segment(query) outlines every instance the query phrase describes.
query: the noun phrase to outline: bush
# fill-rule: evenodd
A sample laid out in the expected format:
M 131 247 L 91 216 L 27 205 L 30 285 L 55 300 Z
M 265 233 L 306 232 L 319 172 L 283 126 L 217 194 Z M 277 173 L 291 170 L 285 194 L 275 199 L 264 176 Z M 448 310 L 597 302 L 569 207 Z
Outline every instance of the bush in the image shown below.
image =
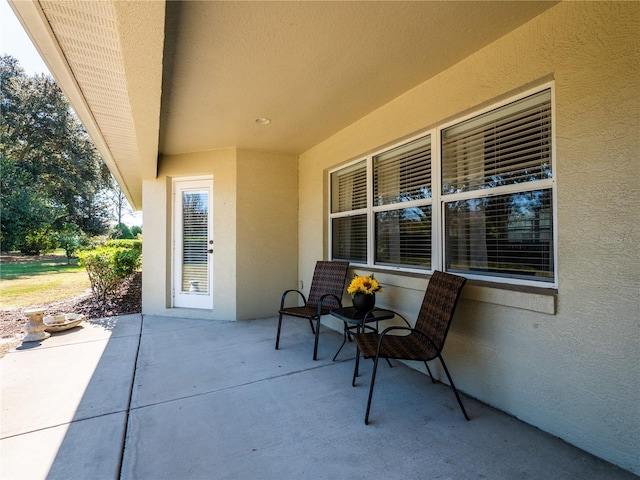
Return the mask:
M 75 224 L 67 224 L 59 233 L 59 241 L 60 247 L 64 249 L 66 254 L 68 263 L 72 258 L 76 257 L 76 252 L 81 248 L 88 247 L 90 242 L 86 234 Z
M 29 233 L 19 242 L 18 247 L 20 251 L 26 255 L 38 255 L 52 251 L 57 247 L 58 240 L 55 234 L 46 230 L 38 230 Z
M 133 247 L 126 248 L 119 246 L 107 246 L 78 252 L 80 263 L 87 271 L 90 281 L 92 290 L 95 298 L 102 301 L 106 299 L 108 295 L 114 293 L 122 282 L 136 271 L 140 267 L 141 253 L 141 248 Z
M 120 248 L 133 249 L 137 250 L 141 252 L 142 250 L 142 243 L 140 240 L 126 239 L 113 239 L 111 240 L 107 240 L 104 244 L 105 247 L 116 247 Z

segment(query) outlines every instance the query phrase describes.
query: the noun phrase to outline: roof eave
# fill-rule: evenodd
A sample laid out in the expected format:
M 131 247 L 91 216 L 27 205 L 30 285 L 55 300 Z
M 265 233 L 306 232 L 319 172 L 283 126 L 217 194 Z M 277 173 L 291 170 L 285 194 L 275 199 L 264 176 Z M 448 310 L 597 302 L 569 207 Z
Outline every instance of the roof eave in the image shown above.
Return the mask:
M 142 206 L 142 180 L 156 177 L 162 81 L 162 58 L 163 54 L 165 2 L 110 2 L 114 13 L 116 34 L 119 42 L 121 65 L 117 66 L 124 71 L 122 90 L 127 92 L 125 109 L 134 131 L 129 133 L 133 137 L 135 145 L 127 156 L 119 159 L 113 144 L 118 135 L 105 130 L 90 107 L 91 101 L 86 96 L 81 82 L 74 73 L 73 65 L 75 59 L 72 52 L 65 52 L 54 32 L 51 23 L 40 3 L 36 1 L 29 2 L 9 0 L 10 5 L 58 84 L 94 142 L 103 159 L 134 209 L 139 210 Z

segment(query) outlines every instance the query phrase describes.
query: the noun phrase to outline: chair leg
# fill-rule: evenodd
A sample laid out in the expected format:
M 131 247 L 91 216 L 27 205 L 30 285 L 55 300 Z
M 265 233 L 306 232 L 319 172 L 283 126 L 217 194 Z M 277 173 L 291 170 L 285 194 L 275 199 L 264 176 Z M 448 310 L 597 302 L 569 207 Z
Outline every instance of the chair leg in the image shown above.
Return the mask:
M 335 361 L 338 355 L 342 349 L 345 344 L 347 340 L 348 335 L 347 333 L 348 331 L 346 322 L 345 321 L 343 336 L 343 340 L 341 345 L 336 353 L 333 358 L 332 361 Z
M 312 319 L 310 317 L 308 320 L 310 324 L 311 328 L 313 334 L 317 333 L 316 332 L 314 328 Z
M 359 371 L 359 367 L 360 351 L 357 342 L 356 343 L 356 353 L 354 371 L 352 382 L 352 386 L 356 387 L 355 386 L 356 378 L 358 375 Z
M 281 330 L 282 318 L 282 314 L 280 314 L 279 317 L 277 330 L 277 334 L 275 347 L 276 351 L 279 347 L 279 342 Z
M 316 324 L 315 334 L 314 349 L 313 356 L 313 360 L 317 360 L 317 353 L 319 340 L 320 326 L 320 317 L 317 317 Z
M 468 421 L 470 420 L 460 398 L 459 394 L 451 377 L 444 361 L 441 355 L 438 355 L 451 387 L 453 390 L 459 405 L 461 409 L 466 420 Z
M 436 384 L 437 383 L 428 365 L 427 361 L 424 361 L 424 364 L 430 377 L 432 381 L 432 383 Z
M 374 361 L 374 364 L 371 381 L 368 399 L 367 407 L 365 417 L 365 424 L 368 425 L 369 419 L 370 408 L 371 404 L 375 381 L 379 358 L 377 354 Z

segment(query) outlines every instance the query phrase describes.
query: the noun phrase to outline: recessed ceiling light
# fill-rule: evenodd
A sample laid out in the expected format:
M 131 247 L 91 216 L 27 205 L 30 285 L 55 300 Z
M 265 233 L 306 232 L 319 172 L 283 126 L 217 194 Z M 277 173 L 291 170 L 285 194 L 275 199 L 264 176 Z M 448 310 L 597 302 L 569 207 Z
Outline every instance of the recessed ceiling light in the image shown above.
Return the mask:
M 260 125 L 266 125 L 270 123 L 271 123 L 271 119 L 264 117 L 260 117 L 255 119 L 255 122 Z

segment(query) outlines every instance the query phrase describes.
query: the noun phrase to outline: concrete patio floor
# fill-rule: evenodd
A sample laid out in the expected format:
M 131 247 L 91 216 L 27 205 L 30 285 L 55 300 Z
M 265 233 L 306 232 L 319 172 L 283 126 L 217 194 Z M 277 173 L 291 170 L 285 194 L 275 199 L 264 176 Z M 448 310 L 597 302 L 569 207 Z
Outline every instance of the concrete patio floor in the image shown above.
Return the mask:
M 633 479 L 637 477 L 477 401 L 462 396 L 471 421 L 466 423 L 449 387 L 431 383 L 426 376 L 395 362 L 393 370 L 381 363 L 368 427 L 363 423 L 372 363 L 363 361 L 358 386 L 351 387 L 354 345 L 347 345 L 336 362 L 331 361 L 342 336 L 326 328 L 322 329 L 318 361 L 312 361 L 313 338 L 307 322 L 285 318 L 280 350 L 274 350 L 276 318 L 239 322 L 215 322 L 132 315 L 91 322 L 38 343 L 23 344 L 0 360 L 2 416 L 0 450 L 0 479 L 13 479 L 377 479 Z

